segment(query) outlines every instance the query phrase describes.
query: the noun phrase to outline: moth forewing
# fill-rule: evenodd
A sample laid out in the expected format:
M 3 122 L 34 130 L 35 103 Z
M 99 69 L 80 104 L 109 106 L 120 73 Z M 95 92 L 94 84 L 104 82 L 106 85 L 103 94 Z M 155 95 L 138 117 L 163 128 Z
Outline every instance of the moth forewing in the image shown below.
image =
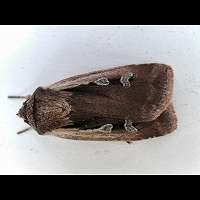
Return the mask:
M 150 122 L 146 122 L 140 123 L 137 124 L 136 128 L 138 128 L 137 134 L 132 134 L 124 129 L 120 129 L 114 130 L 110 133 L 101 133 L 97 131 L 92 132 L 92 134 L 86 130 L 81 130 L 77 128 L 62 128 L 56 129 L 50 132 L 48 132 L 44 135 L 50 135 L 59 137 L 67 139 L 79 140 L 83 140 L 104 141 L 129 141 L 127 142 L 138 140 L 152 138 L 160 136 L 171 133 L 173 131 L 177 128 L 177 120 L 173 105 L 171 103 L 168 107 L 157 119 Z
M 166 109 L 170 102 L 172 96 L 173 86 L 173 71 L 170 66 L 162 64 L 151 63 L 153 64 L 148 64 L 132 65 L 122 66 L 105 70 L 98 71 L 80 75 L 64 79 L 58 82 L 48 86 L 48 88 L 59 91 L 73 89 L 82 86 L 86 86 L 90 84 L 94 84 L 98 82 L 98 80 L 106 79 L 111 82 L 109 84 L 108 81 L 106 85 L 112 86 L 112 81 L 117 79 L 120 84 L 121 81 L 121 87 L 118 88 L 124 87 L 124 90 L 121 90 L 121 94 L 116 94 L 116 98 L 120 96 L 124 96 L 127 91 L 131 94 L 129 100 L 132 103 L 129 105 L 127 104 L 127 108 L 129 106 L 130 112 L 132 111 L 136 112 L 135 116 L 137 116 L 144 110 L 145 114 L 139 117 L 131 120 L 142 121 L 150 121 L 155 119 Z M 129 79 L 133 76 L 132 84 L 132 88 Z M 126 90 L 127 87 L 131 90 Z
M 128 66 L 123 66 L 110 68 L 106 70 L 101 70 L 93 72 L 75 76 L 61 80 L 55 83 L 48 86 L 47 87 L 51 89 L 58 90 L 62 90 L 76 87 L 80 85 L 86 85 L 90 83 L 93 83 L 99 79 L 103 78 L 101 77 L 105 77 L 109 80 L 110 79 L 120 79 L 122 75 L 131 71 L 135 71 L 134 67 L 138 66 L 136 65 L 126 65 Z

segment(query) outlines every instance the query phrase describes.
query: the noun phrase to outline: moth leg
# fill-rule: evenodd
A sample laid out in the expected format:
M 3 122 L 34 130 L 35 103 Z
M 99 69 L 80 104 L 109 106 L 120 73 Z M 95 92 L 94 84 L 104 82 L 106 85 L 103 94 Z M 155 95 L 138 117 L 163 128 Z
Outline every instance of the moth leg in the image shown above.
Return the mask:
M 123 87 L 131 87 L 131 85 L 129 79 L 133 77 L 134 76 L 133 73 L 128 73 L 126 74 L 122 76 L 121 75 L 120 82 L 122 83 Z
M 17 132 L 17 134 L 21 134 L 33 128 L 29 127 L 27 128 L 26 128 L 22 130 Z
M 111 133 L 112 129 L 113 129 L 113 125 L 111 124 L 106 124 L 97 129 L 94 130 L 105 133 Z
M 125 120 L 124 127 L 126 131 L 131 133 L 135 133 L 139 130 L 131 124 L 134 123 L 130 120 Z
M 100 78 L 93 82 L 96 84 L 101 86 L 105 86 L 109 85 L 109 80 L 105 77 L 101 77 L 103 78 Z
M 31 95 L 21 96 L 9 95 L 8 98 L 15 98 L 28 99 L 32 96 Z

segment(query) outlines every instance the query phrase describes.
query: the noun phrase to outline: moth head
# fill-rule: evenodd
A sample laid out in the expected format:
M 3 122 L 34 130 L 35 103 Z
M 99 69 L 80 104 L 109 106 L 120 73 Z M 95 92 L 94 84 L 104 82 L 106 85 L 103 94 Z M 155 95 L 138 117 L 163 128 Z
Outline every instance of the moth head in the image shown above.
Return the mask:
M 24 123 L 25 122 L 35 129 L 36 128 L 33 109 L 34 103 L 34 95 L 33 95 L 29 97 L 28 98 L 25 102 L 24 102 L 22 106 L 18 112 L 17 115 L 23 119 L 24 119 Z
M 43 134 L 46 132 L 65 126 L 70 125 L 71 123 L 69 119 L 70 110 L 70 106 L 68 103 L 68 94 L 65 93 L 65 94 L 61 91 L 55 91 L 47 88 L 47 89 L 39 87 L 35 91 L 23 104 L 19 111 L 17 115 L 22 118 L 24 119 L 24 121 L 37 131 L 39 134 Z

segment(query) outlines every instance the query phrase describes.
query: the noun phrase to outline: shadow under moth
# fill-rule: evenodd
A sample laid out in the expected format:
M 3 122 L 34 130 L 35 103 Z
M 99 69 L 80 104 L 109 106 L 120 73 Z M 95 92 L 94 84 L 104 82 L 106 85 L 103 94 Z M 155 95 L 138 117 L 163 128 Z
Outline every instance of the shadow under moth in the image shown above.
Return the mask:
M 38 87 L 33 94 L 26 97 L 26 100 L 17 115 L 21 118 L 41 135 L 52 135 L 64 138 L 78 140 L 125 141 L 129 142 L 137 140 L 160 136 L 170 133 L 177 128 L 177 118 L 172 104 L 173 82 L 173 70 L 169 65 L 151 63 L 153 64 L 143 64 L 122 66 L 105 70 L 97 71 L 85 74 L 79 75 L 64 79 L 47 87 Z

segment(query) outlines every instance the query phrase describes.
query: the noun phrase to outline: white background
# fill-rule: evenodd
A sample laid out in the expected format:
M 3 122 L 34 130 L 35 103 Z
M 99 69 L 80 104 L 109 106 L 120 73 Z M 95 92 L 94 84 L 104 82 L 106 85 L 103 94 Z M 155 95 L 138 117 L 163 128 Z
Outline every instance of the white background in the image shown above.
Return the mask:
M 55 173 L 66 174 L 90 173 L 115 173 L 119 174 L 136 173 L 167 173 L 200 173 L 200 65 L 200 26 L 194 26 L 0 26 L 0 174 Z M 19 136 L 16 132 L 28 126 L 22 120 L 15 115 L 20 107 L 23 101 L 7 99 L 7 95 L 23 95 L 30 94 L 39 86 L 44 86 L 69 76 L 120 65 L 146 63 L 159 62 L 172 65 L 175 73 L 174 102 L 178 118 L 178 129 L 173 133 L 163 137 L 135 142 L 129 145 L 124 142 L 91 142 L 66 140 L 49 136 L 40 136 L 32 130 Z

